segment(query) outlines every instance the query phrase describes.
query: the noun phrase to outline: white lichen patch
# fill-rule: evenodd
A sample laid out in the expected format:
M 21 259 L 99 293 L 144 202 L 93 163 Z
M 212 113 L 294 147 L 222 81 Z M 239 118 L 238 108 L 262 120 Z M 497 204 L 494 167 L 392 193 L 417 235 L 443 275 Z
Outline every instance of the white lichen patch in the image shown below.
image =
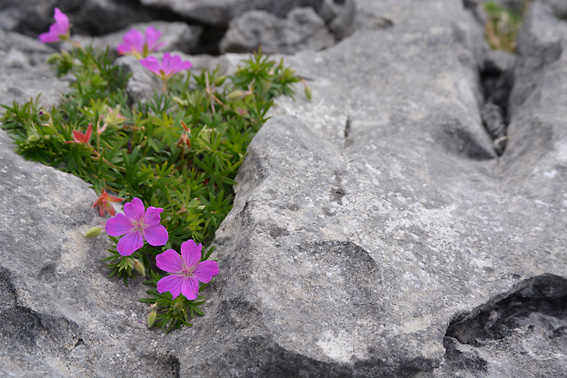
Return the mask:
M 344 330 L 340 330 L 338 333 L 330 331 L 325 331 L 317 342 L 316 344 L 326 356 L 334 360 L 344 363 L 350 363 L 353 358 L 362 359 L 366 359 L 368 355 L 367 345 L 362 340 L 358 340 L 355 334 L 349 333 Z
M 76 230 L 69 230 L 64 232 L 62 246 L 63 247 L 59 264 L 57 268 L 58 273 L 63 274 L 85 265 L 88 259 L 88 252 L 89 248 L 86 240 L 83 235 L 84 231 L 74 229 Z

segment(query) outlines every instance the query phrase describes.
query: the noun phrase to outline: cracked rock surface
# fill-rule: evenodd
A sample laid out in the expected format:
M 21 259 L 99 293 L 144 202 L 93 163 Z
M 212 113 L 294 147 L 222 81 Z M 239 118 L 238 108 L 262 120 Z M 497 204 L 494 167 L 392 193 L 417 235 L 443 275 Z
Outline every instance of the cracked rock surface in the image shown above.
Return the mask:
M 366 25 L 334 47 L 318 52 L 306 51 L 284 58 L 311 86 L 314 101 L 279 99 L 270 119 L 252 141 L 238 175 L 234 208 L 216 233 L 215 245 L 221 273 L 207 289 L 206 317 L 194 320 L 194 326 L 163 336 L 138 322 L 146 317 L 146 307 L 136 301 L 145 290 L 140 283 L 124 288 L 120 282 L 106 278 L 104 243 L 83 240 L 81 234 L 99 220 L 91 206 L 97 196 L 78 179 L 21 159 L 12 152 L 9 139 L 0 132 L 0 338 L 0 373 L 33 376 L 91 376 L 286 377 L 483 377 L 567 376 L 567 251 L 567 176 L 567 62 L 564 55 L 567 25 L 546 2 L 533 3 L 519 40 L 509 105 L 506 149 L 500 157 L 483 122 L 484 91 L 481 72 L 488 60 L 481 26 L 461 2 L 452 0 L 360 0 L 356 2 L 356 22 Z M 234 54 L 218 59 L 229 70 L 241 56 Z M 138 89 L 152 84 L 134 72 Z M 203 58 L 199 66 L 209 66 L 212 60 Z M 389 28 L 370 27 L 385 22 Z
M 312 7 L 317 8 L 325 1 L 321 0 L 254 0 L 250 1 L 234 0 L 193 0 L 189 1 L 181 0 L 141 0 L 142 5 L 158 8 L 164 8 L 188 18 L 200 21 L 206 24 L 221 25 L 226 25 L 231 20 L 250 10 L 265 10 L 279 17 L 285 17 L 290 10 L 299 7 Z

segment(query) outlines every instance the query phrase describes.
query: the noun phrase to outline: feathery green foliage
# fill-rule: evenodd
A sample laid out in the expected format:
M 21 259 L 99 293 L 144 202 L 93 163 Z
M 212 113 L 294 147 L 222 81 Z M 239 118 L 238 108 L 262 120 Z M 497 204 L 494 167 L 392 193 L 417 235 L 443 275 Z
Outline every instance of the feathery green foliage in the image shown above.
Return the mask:
M 243 63 L 235 73 L 224 76 L 218 71 L 176 75 L 168 81 L 169 93 L 155 92 L 147 103 L 131 104 L 124 91 L 130 76 L 115 64 L 108 51 L 96 51 L 90 48 L 75 48 L 49 58 L 59 75 L 72 74 L 75 78 L 70 91 L 58 106 L 41 110 L 37 98 L 23 105 L 3 106 L 6 110 L 0 122 L 14 139 L 19 153 L 27 159 L 40 162 L 73 174 L 89 182 L 97 193 L 107 190 L 126 200 L 138 196 L 147 206 L 162 207 L 161 222 L 169 232 L 169 242 L 163 247 L 153 247 L 147 244 L 129 257 L 120 256 L 114 247 L 109 250 L 111 254 L 106 260 L 112 276 L 121 277 L 125 283 L 136 275 L 135 262 L 141 263 L 151 279 L 145 282 L 153 286 L 143 302 L 152 303 L 157 314 L 157 325 L 169 331 L 189 322 L 195 314 L 203 315 L 199 307 L 204 301 L 203 296 L 191 302 L 182 296 L 172 300 L 169 292 L 161 294 L 154 288 L 161 275 L 155 264 L 155 256 L 169 248 L 179 251 L 181 243 L 191 239 L 208 246 L 212 242 L 215 231 L 232 207 L 234 178 L 253 136 L 265 122 L 274 97 L 282 95 L 293 96 L 292 85 L 300 80 L 291 69 L 258 53 Z M 84 133 L 88 125 L 92 125 L 92 136 L 88 143 L 73 143 L 73 131 Z M 202 258 L 209 259 L 212 248 Z

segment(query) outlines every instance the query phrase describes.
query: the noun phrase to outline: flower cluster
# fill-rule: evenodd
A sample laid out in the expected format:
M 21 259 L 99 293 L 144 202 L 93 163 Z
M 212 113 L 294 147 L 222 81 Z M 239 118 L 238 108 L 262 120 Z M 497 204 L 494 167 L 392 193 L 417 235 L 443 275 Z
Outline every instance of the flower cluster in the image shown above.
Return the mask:
M 217 262 L 208 260 L 201 261 L 202 244 L 196 244 L 192 239 L 181 244 L 181 256 L 171 248 L 156 256 L 156 264 L 158 268 L 172 274 L 158 281 L 157 286 L 158 292 L 163 293 L 169 291 L 174 299 L 182 294 L 189 300 L 196 300 L 199 290 L 199 282 L 207 283 L 220 272 Z M 144 240 L 153 246 L 161 246 L 166 244 L 169 238 L 167 231 L 164 226 L 160 225 L 160 215 L 164 209 L 160 208 L 150 207 L 146 210 L 140 198 L 134 198 L 131 202 L 124 205 L 124 214 L 117 214 L 107 221 L 105 229 L 110 236 L 123 236 L 117 244 L 117 249 L 121 256 L 128 256 L 144 246 Z M 104 197 L 113 199 L 120 200 L 114 197 Z
M 143 33 L 135 29 L 130 30 L 123 36 L 123 41 L 117 48 L 117 52 L 121 55 L 132 55 L 136 57 L 142 65 L 162 80 L 164 93 L 167 91 L 167 80 L 176 73 L 192 68 L 192 63 L 189 61 L 184 61 L 180 56 L 176 55 L 171 56 L 168 52 L 163 55 L 161 62 L 155 57 L 148 54 L 158 50 L 166 44 L 158 41 L 162 33 L 151 25 Z M 68 17 L 58 8 L 54 8 L 54 17 L 56 22 L 50 26 L 49 32 L 41 34 L 39 38 L 42 43 L 58 42 L 69 39 L 69 32 L 70 26 Z
M 171 248 L 162 253 L 151 252 L 151 247 L 158 247 L 160 252 L 170 243 L 168 230 L 161 223 L 163 208 L 150 206 L 146 208 L 143 201 L 137 197 L 123 206 L 123 213 L 117 213 L 112 204 L 124 200 L 105 192 L 107 187 L 103 180 L 100 195 L 93 205 L 101 217 L 107 213 L 111 215 L 104 227 L 105 232 L 116 242 L 116 251 L 111 251 L 116 257 L 117 262 L 109 265 L 120 271 L 137 272 L 145 277 L 146 267 L 156 266 L 163 271 L 171 274 L 162 278 L 152 272 L 158 293 L 171 293 L 171 299 L 178 308 L 181 294 L 188 302 L 197 299 L 199 291 L 199 282 L 207 283 L 220 272 L 216 261 L 207 260 L 208 255 L 202 256 L 202 245 L 190 239 L 181 244 L 181 255 Z M 157 51 L 164 46 L 165 42 L 160 42 L 161 32 L 151 25 L 143 33 L 134 29 L 127 31 L 116 51 L 121 55 L 133 55 L 139 60 L 140 64 L 162 80 L 164 92 L 167 92 L 167 81 L 175 74 L 191 68 L 191 62 L 183 60 L 180 56 L 164 53 L 161 60 L 149 54 Z M 85 107 L 80 112 L 91 120 L 83 133 L 84 126 L 78 125 L 78 130 L 70 130 L 72 139 L 63 142 L 70 145 L 73 150 L 82 151 L 94 160 L 104 163 L 118 171 L 117 167 L 104 157 L 104 149 L 108 144 L 101 143 L 101 134 L 109 128 L 119 128 L 127 119 L 120 113 L 121 107 L 117 104 L 112 107 L 107 106 L 104 101 L 93 102 L 91 108 Z M 69 18 L 58 8 L 54 8 L 55 23 L 51 25 L 48 32 L 40 35 L 39 40 L 43 43 L 57 42 L 70 40 L 70 27 Z M 184 130 L 178 143 L 190 148 L 189 129 L 181 119 Z M 99 227 L 93 227 L 84 235 L 90 238 L 98 236 L 103 230 Z M 48 113 L 40 112 L 39 117 L 53 127 L 51 117 Z M 71 41 L 73 48 L 87 55 L 87 51 L 78 44 Z M 63 50 L 61 56 L 65 58 L 71 55 Z M 153 319 L 149 324 L 153 324 L 156 316 L 154 311 Z M 70 65 L 77 64 L 70 60 Z M 144 248 L 146 242 L 150 247 Z

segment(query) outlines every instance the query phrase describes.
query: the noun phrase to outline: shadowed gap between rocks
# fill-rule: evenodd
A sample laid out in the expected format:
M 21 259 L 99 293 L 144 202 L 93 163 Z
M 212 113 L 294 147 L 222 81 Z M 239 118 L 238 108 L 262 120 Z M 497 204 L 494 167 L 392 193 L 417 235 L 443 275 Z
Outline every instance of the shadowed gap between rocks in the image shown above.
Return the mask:
M 126 3 L 130 4 L 135 9 L 145 8 L 153 15 L 151 21 L 183 22 L 191 26 L 198 26 L 203 28 L 203 29 L 196 47 L 193 49 L 192 54 L 205 54 L 213 56 L 217 56 L 221 55 L 219 47 L 222 39 L 226 33 L 229 25 L 219 26 L 206 24 L 198 20 L 190 19 L 168 9 L 164 8 L 148 8 L 141 4 L 140 0 L 122 0 Z
M 56 317 L 45 314 L 40 314 L 31 309 L 18 305 L 16 290 L 12 283 L 12 277 L 9 271 L 0 267 L 0 336 L 8 343 L 4 346 L 9 349 L 24 350 L 22 351 L 31 350 L 39 347 L 47 342 L 56 345 L 62 346 L 72 341 L 76 347 L 82 339 L 76 335 L 79 335 L 81 331 L 79 325 L 70 320 L 63 317 Z M 4 348 L 0 348 L 1 353 Z
M 545 330 L 550 340 L 554 338 L 567 336 L 567 279 L 551 274 L 547 274 L 525 280 L 516 286 L 514 290 L 503 298 L 491 301 L 467 314 L 457 316 L 450 324 L 444 338 L 453 338 L 464 344 L 476 346 L 483 340 L 499 340 L 511 335 L 514 329 L 524 327 L 539 327 Z
M 481 108 L 481 116 L 484 126 L 493 142 L 493 146 L 497 155 L 500 156 L 504 153 L 507 141 L 507 130 L 510 120 L 510 116 L 508 112 L 508 105 L 509 99 L 514 83 L 514 77 L 513 72 L 515 64 L 515 56 L 510 53 L 492 50 L 488 53 L 483 66 L 479 71 L 481 88 L 484 102 Z
M 192 26 L 198 26 L 203 28 L 198 44 L 191 53 L 196 54 L 206 54 L 214 56 L 220 55 L 219 45 L 227 30 L 228 25 L 218 26 L 206 24 L 200 21 L 188 18 L 165 8 L 147 7 L 141 4 L 140 0 L 121 0 L 120 5 L 121 17 L 127 19 L 122 22 L 116 22 L 108 17 L 107 10 L 100 6 L 84 7 L 82 1 L 64 1 L 60 0 L 55 2 L 54 6 L 58 7 L 71 18 L 72 23 L 71 27 L 73 34 L 95 37 L 100 37 L 127 28 L 131 25 L 141 22 L 163 21 L 168 22 L 182 22 Z M 34 38 L 48 29 L 52 20 L 49 16 L 40 19 L 38 15 L 31 13 L 16 26 L 13 31 Z M 101 23 L 100 20 L 107 20 Z
M 511 116 L 508 111 L 509 107 L 509 100 L 514 84 L 514 71 L 516 64 L 516 55 L 506 51 L 489 49 L 484 55 L 483 61 L 478 69 L 478 73 L 483 101 L 481 108 L 481 118 L 484 126 L 488 134 L 492 140 L 494 149 L 497 156 L 501 156 L 506 148 L 507 138 L 507 130 Z M 484 27 L 486 16 L 481 9 L 479 0 L 463 0 L 463 7 Z

